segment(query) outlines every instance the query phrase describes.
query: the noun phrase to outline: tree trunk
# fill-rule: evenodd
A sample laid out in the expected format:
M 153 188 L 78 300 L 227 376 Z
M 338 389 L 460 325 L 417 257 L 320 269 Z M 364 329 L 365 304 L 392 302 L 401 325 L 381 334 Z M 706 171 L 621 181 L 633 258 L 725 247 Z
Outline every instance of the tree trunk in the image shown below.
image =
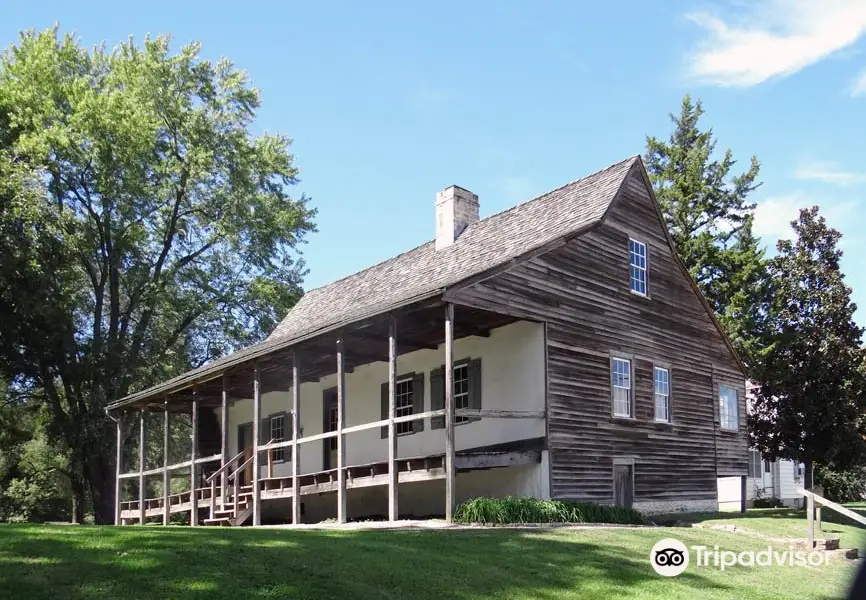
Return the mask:
M 110 462 L 103 456 L 92 456 L 87 465 L 88 481 L 92 499 L 95 524 L 114 524 L 115 510 L 115 473 Z

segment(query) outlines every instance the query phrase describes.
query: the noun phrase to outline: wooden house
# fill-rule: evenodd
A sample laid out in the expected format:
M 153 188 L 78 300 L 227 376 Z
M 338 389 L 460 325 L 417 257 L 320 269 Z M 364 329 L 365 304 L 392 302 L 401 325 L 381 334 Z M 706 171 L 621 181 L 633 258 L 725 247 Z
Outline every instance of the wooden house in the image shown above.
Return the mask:
M 511 495 L 582 500 L 630 506 L 649 512 L 716 509 L 718 477 L 747 477 L 744 371 L 742 363 L 676 253 L 640 157 L 633 157 L 500 213 L 479 220 L 478 196 L 454 185 L 436 195 L 436 239 L 358 273 L 308 292 L 266 340 L 154 387 L 115 401 L 108 411 L 118 422 L 117 523 L 190 512 L 192 523 L 295 522 L 444 515 L 450 521 L 458 503 L 470 497 Z M 122 433 L 137 418 L 143 445 L 145 413 L 160 412 L 167 446 L 173 414 L 189 413 L 193 429 L 188 461 L 170 464 L 124 469 Z M 172 494 L 169 485 L 147 485 L 151 478 L 167 483 L 172 476 L 188 478 L 190 491 Z M 121 494 L 127 480 L 138 481 L 133 494 Z

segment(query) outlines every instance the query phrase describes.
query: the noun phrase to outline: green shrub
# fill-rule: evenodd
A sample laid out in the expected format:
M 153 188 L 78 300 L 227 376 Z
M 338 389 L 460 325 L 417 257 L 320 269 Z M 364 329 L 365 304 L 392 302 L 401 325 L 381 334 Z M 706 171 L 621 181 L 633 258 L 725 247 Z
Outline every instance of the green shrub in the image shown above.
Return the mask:
M 753 504 L 753 508 L 780 508 L 784 506 L 784 503 L 780 499 L 773 497 L 760 497 L 754 499 Z
M 816 483 L 822 487 L 826 498 L 836 502 L 848 502 L 862 500 L 866 494 L 866 469 L 859 467 L 838 471 L 829 466 L 817 466 L 816 471 Z
M 454 521 L 460 523 L 471 524 L 569 523 L 645 524 L 645 520 L 639 511 L 628 508 L 607 506 L 588 502 L 576 502 L 556 500 L 540 500 L 532 498 L 521 498 L 509 496 L 501 499 L 480 497 L 471 499 L 458 506 Z

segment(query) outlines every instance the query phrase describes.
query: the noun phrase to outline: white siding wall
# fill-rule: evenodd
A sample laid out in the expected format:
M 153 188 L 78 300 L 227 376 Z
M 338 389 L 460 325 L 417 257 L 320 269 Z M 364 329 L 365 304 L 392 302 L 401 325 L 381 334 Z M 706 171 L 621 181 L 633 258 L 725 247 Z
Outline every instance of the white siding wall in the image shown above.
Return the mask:
M 455 340 L 453 359 L 482 358 L 482 407 L 510 410 L 543 410 L 545 406 L 544 326 L 536 323 L 518 322 L 492 331 L 490 337 L 472 337 Z M 387 380 L 387 362 L 378 362 L 362 366 L 346 376 L 346 427 L 381 419 L 381 384 Z M 456 450 L 545 436 L 544 420 L 526 419 L 484 419 L 455 427 Z M 300 424 L 304 437 L 323 431 L 322 390 L 336 386 L 336 375 L 332 374 L 317 382 L 302 384 L 301 390 Z M 387 440 L 380 437 L 379 428 L 346 435 L 347 465 L 354 465 L 387 460 Z M 442 346 L 437 350 L 422 350 L 399 356 L 397 362 L 397 374 L 425 372 L 424 410 L 430 410 L 430 371 L 443 364 L 444 350 Z M 399 437 L 398 457 L 410 457 L 444 453 L 444 429 L 431 430 L 428 418 L 423 431 Z M 251 399 L 237 400 L 229 410 L 229 454 L 238 453 L 237 438 L 238 425 L 252 421 L 253 408 Z M 316 472 L 322 469 L 322 441 L 300 445 L 300 473 Z M 262 417 L 289 409 L 291 402 L 290 392 L 271 392 L 262 395 Z M 275 476 L 290 475 L 290 462 L 275 464 Z M 290 422 L 286 422 L 286 437 L 291 437 Z M 285 379 L 290 380 L 290 371 L 287 367 Z M 286 458 L 290 458 L 290 448 L 286 448 Z M 347 356 L 353 349 L 346 347 Z M 262 464 L 267 464 L 263 453 Z

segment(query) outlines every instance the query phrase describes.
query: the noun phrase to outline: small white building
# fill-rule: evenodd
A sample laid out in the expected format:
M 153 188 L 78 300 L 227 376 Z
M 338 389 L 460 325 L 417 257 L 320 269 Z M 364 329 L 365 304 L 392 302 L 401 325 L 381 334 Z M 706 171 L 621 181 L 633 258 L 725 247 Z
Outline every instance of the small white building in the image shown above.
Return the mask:
M 802 481 L 804 470 L 804 464 L 793 461 L 782 459 L 773 461 L 764 459 L 758 450 L 750 450 L 746 490 L 748 506 L 753 506 L 756 499 L 778 499 L 785 506 L 798 507 L 802 505 L 802 497 L 796 492 L 797 488 L 802 486 Z

